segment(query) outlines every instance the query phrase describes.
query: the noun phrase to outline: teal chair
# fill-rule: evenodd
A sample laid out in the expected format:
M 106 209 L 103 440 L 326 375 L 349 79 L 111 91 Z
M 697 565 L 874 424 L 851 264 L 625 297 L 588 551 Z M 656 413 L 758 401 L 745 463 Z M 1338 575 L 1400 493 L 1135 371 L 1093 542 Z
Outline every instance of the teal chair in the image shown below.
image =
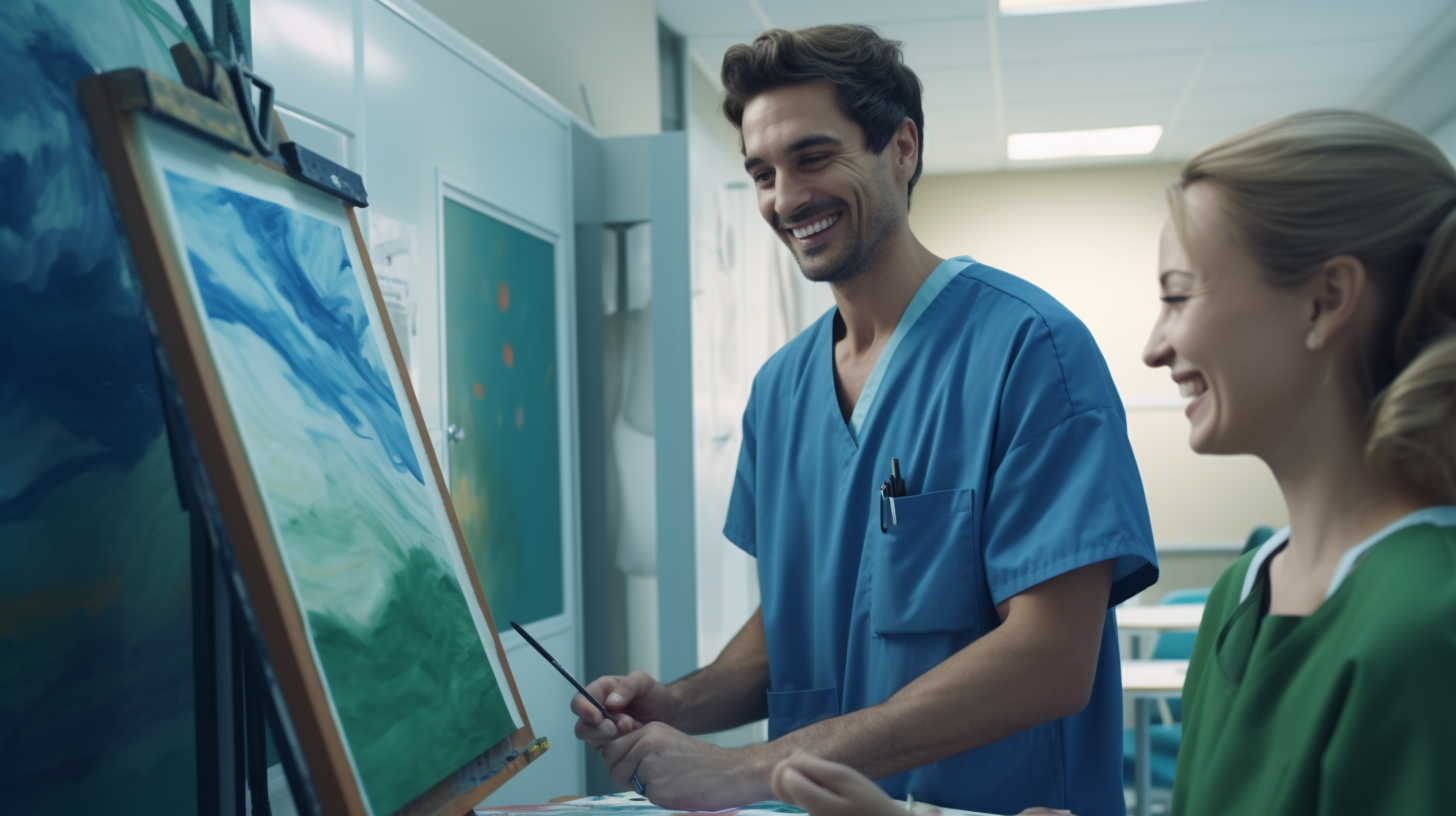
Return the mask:
M 1151 779 L 1153 787 L 1171 788 L 1181 736 L 1181 700 L 1175 698 L 1167 700 L 1167 710 L 1171 721 L 1153 724 L 1150 729 Z M 1150 657 L 1154 659 L 1190 659 L 1197 633 L 1190 631 L 1162 632 Z M 1162 598 L 1160 604 L 1179 604 L 1206 603 L 1210 589 L 1183 589 L 1171 591 Z M 1135 747 L 1135 729 L 1124 729 L 1124 786 L 1133 786 Z M 1272 527 L 1260 526 L 1251 531 L 1240 552 L 1248 553 L 1265 543 L 1276 532 Z
M 1181 734 L 1181 701 L 1175 698 L 1167 701 L 1172 722 L 1154 723 L 1150 728 L 1150 773 L 1152 785 L 1159 788 L 1172 788 Z M 1154 659 L 1190 659 L 1196 634 L 1190 630 L 1161 633 L 1150 657 Z M 1173 590 L 1166 594 L 1159 604 L 1199 604 L 1207 602 L 1209 588 Z M 1124 786 L 1131 787 L 1134 783 L 1135 747 L 1135 730 L 1130 728 L 1124 730 Z

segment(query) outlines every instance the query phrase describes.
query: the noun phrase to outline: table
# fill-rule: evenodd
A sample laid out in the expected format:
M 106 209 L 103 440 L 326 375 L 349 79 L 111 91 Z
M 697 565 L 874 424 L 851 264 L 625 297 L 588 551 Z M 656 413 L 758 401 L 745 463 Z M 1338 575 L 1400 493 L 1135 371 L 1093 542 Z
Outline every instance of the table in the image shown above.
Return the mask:
M 1122 678 L 1124 694 L 1134 702 L 1135 742 L 1135 760 L 1134 783 L 1136 816 L 1148 816 L 1151 781 L 1149 733 L 1153 704 L 1156 699 L 1180 696 L 1188 664 L 1187 660 L 1142 660 L 1142 641 L 1148 635 L 1162 632 L 1197 630 L 1205 608 L 1203 604 L 1164 604 L 1145 606 L 1124 606 L 1117 609 L 1116 614 L 1119 630 L 1131 635 L 1131 659 L 1122 661 Z
M 1124 606 L 1116 608 L 1116 619 L 1120 631 L 1132 634 L 1137 637 L 1151 633 L 1180 630 L 1189 631 L 1198 629 L 1205 608 L 1204 604 L 1166 604 L 1146 606 Z M 1134 653 L 1133 658 L 1141 656 Z
M 1148 816 L 1150 812 L 1151 771 L 1150 764 L 1150 725 L 1153 700 L 1180 696 L 1189 664 L 1188 660 L 1146 660 L 1132 659 L 1122 661 L 1121 668 L 1124 695 L 1134 701 L 1135 733 L 1135 762 L 1134 783 L 1136 816 Z

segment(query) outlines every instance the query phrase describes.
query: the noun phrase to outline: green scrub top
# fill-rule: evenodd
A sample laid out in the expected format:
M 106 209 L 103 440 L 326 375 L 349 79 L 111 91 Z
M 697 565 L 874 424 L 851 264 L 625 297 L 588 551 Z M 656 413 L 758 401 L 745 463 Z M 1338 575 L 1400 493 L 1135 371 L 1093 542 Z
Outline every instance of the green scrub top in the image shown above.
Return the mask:
M 1256 814 L 1348 816 L 1456 814 L 1456 506 L 1428 508 L 1406 517 L 1345 554 L 1322 605 L 1307 617 L 1264 615 L 1268 558 L 1288 541 L 1287 529 L 1228 568 L 1211 591 L 1183 693 L 1184 730 L 1175 779 L 1174 816 L 1252 816 Z

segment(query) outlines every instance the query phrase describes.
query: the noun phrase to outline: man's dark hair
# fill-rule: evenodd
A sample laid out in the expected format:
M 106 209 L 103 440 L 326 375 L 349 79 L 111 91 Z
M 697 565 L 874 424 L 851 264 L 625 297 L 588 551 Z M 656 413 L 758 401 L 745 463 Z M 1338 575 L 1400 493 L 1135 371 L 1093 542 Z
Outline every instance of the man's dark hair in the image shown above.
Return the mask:
M 741 133 L 744 107 L 753 97 L 775 88 L 823 79 L 834 87 L 838 104 L 846 116 L 863 128 L 867 149 L 879 155 L 908 116 L 915 124 L 920 136 L 920 153 L 908 188 L 912 190 L 923 168 L 924 128 L 920 79 L 904 64 L 899 42 L 881 37 L 874 29 L 864 25 L 846 24 L 821 26 L 794 31 L 771 29 L 758 36 L 751 45 L 735 44 L 724 55 L 720 77 L 727 93 L 722 106 L 725 115 Z

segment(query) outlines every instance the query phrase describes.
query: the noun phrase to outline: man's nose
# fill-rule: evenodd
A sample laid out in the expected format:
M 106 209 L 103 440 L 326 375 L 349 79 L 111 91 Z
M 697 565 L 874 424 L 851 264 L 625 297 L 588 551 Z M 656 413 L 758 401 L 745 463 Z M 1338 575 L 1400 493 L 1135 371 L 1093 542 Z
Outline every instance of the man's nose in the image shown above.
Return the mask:
M 795 213 L 812 199 L 812 194 L 807 186 L 799 182 L 790 175 L 776 178 L 774 210 L 778 222 L 781 228 L 790 222 Z

